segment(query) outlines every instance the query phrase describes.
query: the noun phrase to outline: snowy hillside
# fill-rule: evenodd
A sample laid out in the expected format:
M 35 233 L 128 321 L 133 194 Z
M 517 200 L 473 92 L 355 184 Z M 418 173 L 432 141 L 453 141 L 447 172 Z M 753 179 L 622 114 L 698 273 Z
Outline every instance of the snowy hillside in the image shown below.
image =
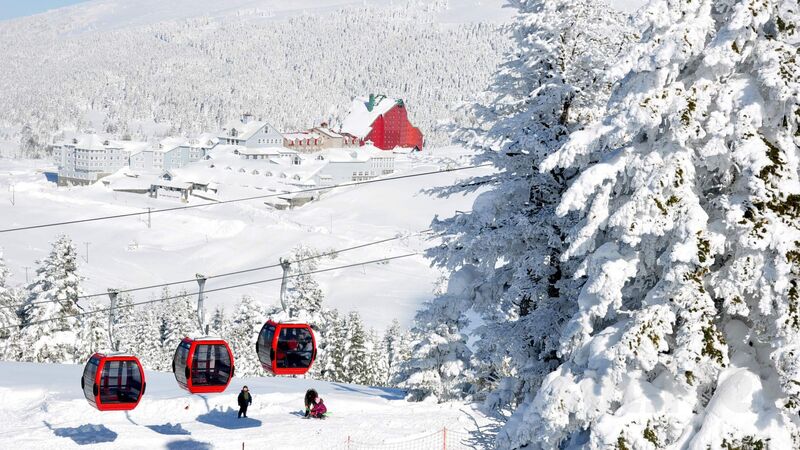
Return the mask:
M 311 127 L 323 121 L 337 125 L 354 97 L 379 92 L 406 100 L 413 123 L 421 128 L 429 146 L 450 143 L 449 132 L 441 124 L 463 122 L 468 118 L 458 107 L 480 95 L 508 44 L 502 25 L 493 20 L 506 12 L 495 1 L 475 0 L 451 9 L 444 0 L 363 3 L 331 0 L 323 2 L 204 2 L 196 9 L 193 2 L 144 2 L 159 5 L 153 9 L 138 7 L 132 15 L 130 2 L 112 1 L 90 2 L 0 24 L 0 58 L 15 62 L 0 73 L 0 142 L 21 143 L 24 154 L 42 153 L 62 129 L 86 128 L 139 138 L 216 131 L 226 122 L 248 111 L 286 132 Z M 488 8 L 495 13 L 475 14 Z
M 449 216 L 459 210 L 468 210 L 475 195 L 441 198 L 425 194 L 424 189 L 452 184 L 470 175 L 462 171 L 335 190 L 316 202 L 295 210 L 278 211 L 268 208 L 258 201 L 187 210 L 152 216 L 152 228 L 148 228 L 144 217 L 81 224 L 63 228 L 34 230 L 0 236 L 0 248 L 4 249 L 12 285 L 24 285 L 26 280 L 26 267 L 31 278 L 36 260 L 45 256 L 57 235 L 67 233 L 80 249 L 82 257 L 79 267 L 86 293 L 104 292 L 111 287 L 119 289 L 194 278 L 195 273 L 213 274 L 278 263 L 279 257 L 288 257 L 293 247 L 300 243 L 322 250 L 342 248 L 427 229 L 434 215 Z M 177 200 L 114 192 L 99 183 L 87 188 L 63 188 L 47 182 L 32 164 L 0 159 L 0 216 L 4 227 L 145 210 L 180 205 Z M 440 272 L 431 268 L 421 255 L 384 264 L 350 268 L 316 275 L 326 295 L 326 305 L 345 311 L 358 310 L 369 326 L 384 328 L 395 318 L 408 325 L 420 303 L 430 299 Z M 436 242 L 419 237 L 405 239 L 342 254 L 334 261 L 325 263 L 321 268 L 344 265 L 424 250 Z M 244 293 L 265 304 L 277 304 L 279 284 L 275 282 L 228 291 L 208 294 L 207 305 L 212 308 L 218 305 L 232 306 Z M 402 174 L 442 169 L 449 164 L 466 164 L 464 151 L 457 149 L 434 149 L 423 159 L 404 169 Z M 281 276 L 279 267 L 208 282 L 210 288 Z M 151 290 L 135 294 L 136 300 L 147 300 L 160 290 Z M 191 292 L 196 288 L 196 283 L 173 286 L 173 291 L 183 288 Z M 249 190 L 238 196 L 264 194 L 258 190 Z M 268 179 L 254 176 L 253 187 Z M 475 175 L 487 169 L 471 170 Z M 191 202 L 207 202 L 194 197 Z M 15 203 L 10 202 L 13 188 Z
M 85 399 L 79 385 L 83 367 L 79 365 L 16 363 L 0 363 L 0 448 L 33 449 L 103 448 L 110 449 L 224 449 L 259 448 L 282 449 L 314 448 L 325 449 L 398 448 L 380 444 L 412 442 L 411 446 L 400 448 L 441 448 L 443 437 L 439 431 L 446 427 L 449 433 L 448 448 L 482 448 L 478 427 L 490 425 L 487 419 L 467 405 L 455 403 L 445 405 L 409 403 L 403 400 L 402 391 L 288 378 L 234 379 L 225 393 L 193 396 L 179 388 L 172 373 L 146 372 L 147 389 L 144 397 L 136 409 L 130 412 L 101 412 L 92 408 Z M 304 391 L 310 388 L 316 389 L 333 414 L 323 421 L 302 419 Z M 236 396 L 245 383 L 253 394 L 253 404 L 248 411 L 248 419 L 236 419 Z M 349 436 L 352 444 L 345 446 Z

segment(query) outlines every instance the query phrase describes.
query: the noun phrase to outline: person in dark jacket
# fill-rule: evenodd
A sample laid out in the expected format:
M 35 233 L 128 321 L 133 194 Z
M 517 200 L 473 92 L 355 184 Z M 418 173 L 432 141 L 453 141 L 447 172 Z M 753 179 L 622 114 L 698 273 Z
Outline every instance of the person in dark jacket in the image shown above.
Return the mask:
M 252 404 L 252 397 L 249 392 L 249 388 L 245 385 L 238 396 L 238 403 L 239 407 L 238 418 L 244 417 L 247 418 L 247 410 L 248 406 Z

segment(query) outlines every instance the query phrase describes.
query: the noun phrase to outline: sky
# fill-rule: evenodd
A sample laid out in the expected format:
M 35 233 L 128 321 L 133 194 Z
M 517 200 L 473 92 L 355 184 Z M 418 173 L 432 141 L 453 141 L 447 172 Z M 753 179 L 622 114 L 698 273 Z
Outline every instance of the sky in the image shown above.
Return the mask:
M 48 10 L 70 5 L 81 2 L 86 0 L 0 0 L 0 20 L 3 20 L 40 13 Z

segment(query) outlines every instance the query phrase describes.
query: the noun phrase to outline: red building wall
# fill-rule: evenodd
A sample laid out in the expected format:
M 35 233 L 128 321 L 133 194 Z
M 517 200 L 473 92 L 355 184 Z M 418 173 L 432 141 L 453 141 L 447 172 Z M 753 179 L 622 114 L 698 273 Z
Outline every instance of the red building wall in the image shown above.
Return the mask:
M 406 108 L 400 105 L 396 105 L 384 114 L 380 116 L 373 122 L 371 132 L 365 137 L 364 141 L 370 140 L 375 147 L 385 150 L 390 150 L 399 147 L 423 149 L 423 137 L 421 131 L 412 125 L 408 119 Z

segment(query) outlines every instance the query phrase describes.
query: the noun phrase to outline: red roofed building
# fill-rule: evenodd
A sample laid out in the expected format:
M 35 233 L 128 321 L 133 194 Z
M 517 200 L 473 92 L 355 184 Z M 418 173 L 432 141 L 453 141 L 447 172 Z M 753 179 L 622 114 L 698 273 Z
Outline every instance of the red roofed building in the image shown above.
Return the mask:
M 371 94 L 369 98 L 358 98 L 354 100 L 349 113 L 342 125 L 342 132 L 351 134 L 361 139 L 362 145 L 369 140 L 374 146 L 383 150 L 391 150 L 398 147 L 422 150 L 424 141 L 421 131 L 410 123 L 403 100 L 389 98 L 383 95 Z

